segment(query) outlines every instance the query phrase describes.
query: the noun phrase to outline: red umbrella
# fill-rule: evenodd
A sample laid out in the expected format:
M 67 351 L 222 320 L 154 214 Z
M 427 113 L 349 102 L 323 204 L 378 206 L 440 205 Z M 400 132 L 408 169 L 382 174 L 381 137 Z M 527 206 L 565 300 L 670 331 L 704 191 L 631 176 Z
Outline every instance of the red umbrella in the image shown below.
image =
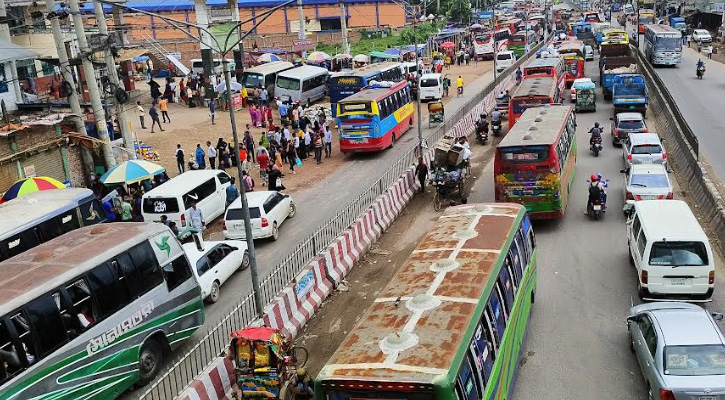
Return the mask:
M 455 43 L 448 41 L 441 43 L 440 47 L 445 49 L 450 48 L 454 48 L 456 47 Z

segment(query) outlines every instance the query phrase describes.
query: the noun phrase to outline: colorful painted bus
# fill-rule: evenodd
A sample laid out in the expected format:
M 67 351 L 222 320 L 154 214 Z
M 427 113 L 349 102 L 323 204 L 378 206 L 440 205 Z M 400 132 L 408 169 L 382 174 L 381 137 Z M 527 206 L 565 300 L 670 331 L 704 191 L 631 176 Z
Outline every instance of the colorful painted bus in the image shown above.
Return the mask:
M 488 32 L 482 35 L 477 36 L 474 41 L 474 50 L 476 55 L 484 59 L 493 59 L 495 53 L 507 50 L 508 43 L 511 36 L 510 30 L 506 28 L 501 28 L 492 32 Z
M 357 93 L 344 99 L 337 104 L 337 124 L 339 128 L 340 144 L 340 151 L 344 153 L 357 152 L 370 152 L 379 151 L 392 146 L 413 124 L 414 112 L 410 88 L 405 80 L 389 86 L 381 85 L 364 89 Z
M 553 77 L 532 77 L 523 80 L 512 96 L 509 102 L 508 118 L 509 126 L 509 130 L 513 128 L 516 122 L 526 109 L 547 104 L 554 104 L 560 102 L 561 91 L 559 90 L 558 83 Z
M 330 79 L 330 91 L 331 111 L 334 118 L 336 115 L 338 102 L 347 97 L 358 92 L 363 88 L 370 85 L 371 81 L 380 81 L 399 82 L 405 79 L 400 62 L 381 62 L 364 66 L 355 70 L 334 75 Z
M 162 224 L 146 223 L 124 223 L 120 224 L 104 224 L 81 228 L 65 234 L 0 263 L 0 350 L 3 357 L 0 366 L 0 400 L 103 400 L 116 398 L 131 386 L 149 383 L 161 369 L 164 355 L 190 337 L 204 321 L 204 309 L 200 289 L 183 248 L 169 228 Z
M 563 93 L 566 86 L 565 79 L 565 66 L 564 59 L 560 57 L 550 57 L 546 58 L 540 58 L 532 60 L 530 63 L 523 68 L 523 78 L 534 77 L 551 77 L 556 80 L 560 93 Z
M 496 202 L 516 202 L 524 205 L 533 219 L 555 219 L 564 217 L 575 172 L 577 151 L 575 114 L 573 108 L 568 106 L 546 106 L 526 110 L 513 129 L 509 131 L 502 141 L 498 144 L 494 158 L 494 181 Z
M 373 399 L 426 400 L 511 399 L 515 380 L 534 303 L 538 275 L 536 246 L 532 225 L 523 207 L 517 204 L 470 204 L 449 208 L 422 240 L 319 373 L 315 381 L 315 400 L 354 400 Z
M 538 37 L 536 33 L 531 30 L 526 31 L 520 31 L 518 32 L 510 38 L 509 43 L 508 50 L 513 51 L 517 58 L 523 57 L 527 46 L 530 48 L 536 45 L 538 41 Z

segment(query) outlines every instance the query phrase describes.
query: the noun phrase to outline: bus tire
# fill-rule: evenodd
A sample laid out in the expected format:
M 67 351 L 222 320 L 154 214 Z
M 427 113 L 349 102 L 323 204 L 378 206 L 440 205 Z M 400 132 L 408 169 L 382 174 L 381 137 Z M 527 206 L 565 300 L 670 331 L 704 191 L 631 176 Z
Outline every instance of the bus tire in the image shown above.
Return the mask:
M 150 338 L 142 345 L 139 355 L 139 376 L 138 385 L 143 386 L 151 382 L 160 370 L 163 363 L 163 349 L 157 338 Z
M 532 290 L 531 295 L 531 304 L 534 304 L 535 302 L 535 291 Z
M 393 148 L 395 146 L 396 140 L 396 136 L 394 131 L 391 135 L 392 135 L 390 148 Z

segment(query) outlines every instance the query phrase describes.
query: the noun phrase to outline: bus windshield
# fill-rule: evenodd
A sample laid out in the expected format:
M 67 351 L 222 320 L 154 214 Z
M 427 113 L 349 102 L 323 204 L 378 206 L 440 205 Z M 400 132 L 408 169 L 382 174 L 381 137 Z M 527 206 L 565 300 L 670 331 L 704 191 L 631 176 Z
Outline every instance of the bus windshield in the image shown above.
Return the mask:
M 294 90 L 300 90 L 300 80 L 297 78 L 278 76 L 276 86 L 283 89 Z
M 549 146 L 528 146 L 526 147 L 517 147 L 501 148 L 500 150 L 503 161 L 508 164 L 538 164 L 546 161 L 549 157 Z
M 264 83 L 264 78 L 261 74 L 255 73 L 243 73 L 242 80 L 242 85 L 245 87 L 250 87 L 261 88 Z
M 682 43 L 681 39 L 674 37 L 657 37 L 656 39 L 655 46 L 657 50 L 672 51 L 677 51 L 681 50 Z

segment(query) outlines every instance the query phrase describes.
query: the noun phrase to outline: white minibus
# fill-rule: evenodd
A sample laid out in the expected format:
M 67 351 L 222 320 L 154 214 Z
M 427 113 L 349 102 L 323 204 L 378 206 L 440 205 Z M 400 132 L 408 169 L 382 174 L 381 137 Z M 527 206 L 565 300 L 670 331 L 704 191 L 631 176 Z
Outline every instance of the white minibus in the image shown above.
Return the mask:
M 327 85 L 329 77 L 329 71 L 324 68 L 306 65 L 277 73 L 274 95 L 282 100 L 295 102 L 299 101 L 308 106 L 312 103 L 325 97 L 327 93 Z
M 291 69 L 295 66 L 292 63 L 284 61 L 275 61 L 245 69 L 243 73 L 242 72 L 241 84 L 248 89 L 258 89 L 267 88 L 270 100 L 274 95 L 274 91 L 277 74 L 283 71 Z
M 192 65 L 191 72 L 195 75 L 200 73 L 204 74 L 203 59 L 192 59 L 191 61 Z M 213 59 L 213 72 L 216 74 L 223 74 L 223 66 L 221 63 L 221 59 Z M 225 59 L 229 64 L 229 69 L 233 76 L 236 66 L 234 60 L 230 59 Z

